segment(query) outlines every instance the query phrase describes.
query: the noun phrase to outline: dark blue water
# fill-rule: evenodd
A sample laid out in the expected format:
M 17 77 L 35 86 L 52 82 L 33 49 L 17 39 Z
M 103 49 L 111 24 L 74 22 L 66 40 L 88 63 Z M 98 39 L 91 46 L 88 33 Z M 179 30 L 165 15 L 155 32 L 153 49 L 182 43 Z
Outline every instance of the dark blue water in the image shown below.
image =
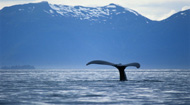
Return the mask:
M 19 105 L 36 105 L 45 104 L 49 105 L 54 104 L 115 104 L 138 105 L 165 105 L 169 104 L 172 105 L 190 105 L 190 70 L 170 69 L 165 70 L 161 69 L 143 70 L 126 70 L 127 77 L 129 81 L 123 82 L 119 81 L 119 75 L 118 71 L 113 69 L 104 70 L 90 69 L 92 70 L 79 69 L 75 70 L 67 69 L 38 69 L 34 70 L 0 70 L 0 105 L 8 104 Z

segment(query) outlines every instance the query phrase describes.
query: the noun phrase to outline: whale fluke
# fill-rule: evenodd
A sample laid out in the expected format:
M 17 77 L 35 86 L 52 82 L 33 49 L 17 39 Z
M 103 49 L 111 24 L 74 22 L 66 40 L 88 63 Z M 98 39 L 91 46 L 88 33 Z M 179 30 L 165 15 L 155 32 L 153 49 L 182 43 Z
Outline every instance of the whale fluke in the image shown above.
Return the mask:
M 123 64 L 125 65 L 121 64 L 116 64 L 101 60 L 93 60 L 95 61 L 91 61 L 85 65 L 95 64 L 106 65 L 108 65 L 113 66 L 117 68 L 119 70 L 120 76 L 120 81 L 126 81 L 127 79 L 126 75 L 124 69 L 125 71 L 125 68 L 129 66 L 133 66 L 137 68 L 140 68 L 140 64 L 135 62 L 136 63 Z
M 92 61 L 86 64 L 86 65 L 95 64 L 108 65 L 114 66 L 117 65 L 106 61 L 99 60 L 95 60 L 93 61 Z

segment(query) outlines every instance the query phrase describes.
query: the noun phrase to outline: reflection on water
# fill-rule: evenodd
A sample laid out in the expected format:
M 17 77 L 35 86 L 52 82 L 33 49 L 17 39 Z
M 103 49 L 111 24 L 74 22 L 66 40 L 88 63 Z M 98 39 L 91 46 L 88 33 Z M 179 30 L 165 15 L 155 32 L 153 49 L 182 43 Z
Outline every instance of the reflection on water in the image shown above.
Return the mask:
M 107 70 L 95 70 L 97 69 L 89 70 L 78 70 L 54 69 L 42 70 L 0 70 L 0 104 L 50 104 L 126 104 L 130 105 L 139 104 L 137 105 L 146 104 L 169 104 L 173 105 L 180 104 L 190 104 L 190 70 L 161 70 L 157 69 L 153 70 L 126 70 L 127 77 L 130 81 L 119 81 L 119 75 L 118 71 L 113 69 Z

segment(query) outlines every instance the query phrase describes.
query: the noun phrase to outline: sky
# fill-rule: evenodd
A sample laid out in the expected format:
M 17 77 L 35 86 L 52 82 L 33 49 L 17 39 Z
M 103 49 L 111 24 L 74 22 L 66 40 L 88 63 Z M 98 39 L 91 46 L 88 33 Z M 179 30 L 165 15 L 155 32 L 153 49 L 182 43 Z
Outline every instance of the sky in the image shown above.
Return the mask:
M 113 3 L 117 4 L 126 8 L 129 8 L 134 10 L 146 17 L 153 20 L 161 20 L 165 19 L 175 13 L 181 11 L 188 9 L 190 9 L 190 0 L 45 0 L 46 1 L 47 1 L 52 4 L 56 4 L 71 5 L 73 6 L 78 5 L 86 6 L 91 7 L 102 6 L 107 5 L 111 3 Z M 5 7 L 18 4 L 32 3 L 44 1 L 44 0 L 4 0 L 0 0 L 0 8 L 1 10 L 4 6 Z

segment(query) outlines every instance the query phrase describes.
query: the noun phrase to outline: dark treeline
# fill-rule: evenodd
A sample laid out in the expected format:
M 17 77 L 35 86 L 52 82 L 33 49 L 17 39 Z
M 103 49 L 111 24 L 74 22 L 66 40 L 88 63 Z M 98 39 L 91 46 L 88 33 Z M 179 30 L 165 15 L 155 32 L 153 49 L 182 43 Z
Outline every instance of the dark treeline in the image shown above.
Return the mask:
M 2 66 L 1 69 L 35 69 L 35 67 L 30 65 L 17 65 L 13 66 Z

